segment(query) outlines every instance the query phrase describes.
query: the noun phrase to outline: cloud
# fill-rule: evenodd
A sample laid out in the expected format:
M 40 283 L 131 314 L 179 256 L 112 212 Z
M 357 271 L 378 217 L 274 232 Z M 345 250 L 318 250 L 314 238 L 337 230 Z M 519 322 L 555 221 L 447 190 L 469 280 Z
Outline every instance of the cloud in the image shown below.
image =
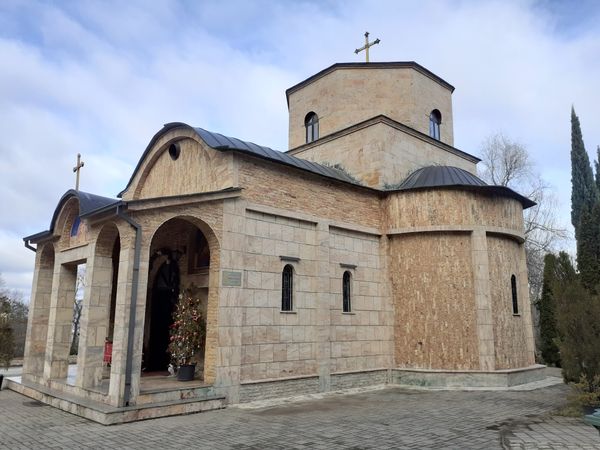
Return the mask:
M 284 90 L 335 62 L 363 60 L 352 51 L 363 44 L 364 30 L 382 42 L 371 51 L 372 61 L 415 60 L 457 87 L 454 97 L 455 145 L 475 155 L 485 137 L 499 130 L 527 145 L 544 176 L 556 186 L 561 203 L 561 222 L 569 224 L 570 168 L 570 108 L 573 103 L 581 119 L 585 142 L 593 158 L 600 139 L 598 117 L 600 66 L 600 32 L 596 26 L 600 8 L 587 1 L 584 9 L 570 8 L 568 14 L 559 2 L 383 1 L 319 1 L 149 2 L 138 0 L 127 2 L 79 2 L 62 4 L 10 1 L 0 5 L 0 57 L 4 63 L 0 76 L 0 170 L 2 189 L 0 225 L 0 269 L 9 287 L 29 292 L 33 253 L 22 247 L 21 236 L 46 229 L 60 196 L 75 183 L 72 170 L 77 152 L 83 154 L 82 190 L 113 197 L 124 187 L 149 140 L 167 122 L 180 121 L 280 149 L 287 149 L 288 121 Z

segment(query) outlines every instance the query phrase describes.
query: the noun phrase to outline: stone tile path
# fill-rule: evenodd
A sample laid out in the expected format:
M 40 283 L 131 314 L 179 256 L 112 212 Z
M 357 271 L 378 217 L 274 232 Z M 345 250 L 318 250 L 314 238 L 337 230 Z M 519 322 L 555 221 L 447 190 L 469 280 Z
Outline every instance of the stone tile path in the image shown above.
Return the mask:
M 153 449 L 181 448 L 240 449 L 372 449 L 399 448 L 413 449 L 432 448 L 467 449 L 522 448 L 600 448 L 600 434 L 581 420 L 552 416 L 548 414 L 562 404 L 567 389 L 563 384 L 530 391 L 418 391 L 393 387 L 346 395 L 337 395 L 256 409 L 229 408 L 224 410 L 106 427 L 41 404 L 11 391 L 0 391 L 0 449 L 82 448 Z

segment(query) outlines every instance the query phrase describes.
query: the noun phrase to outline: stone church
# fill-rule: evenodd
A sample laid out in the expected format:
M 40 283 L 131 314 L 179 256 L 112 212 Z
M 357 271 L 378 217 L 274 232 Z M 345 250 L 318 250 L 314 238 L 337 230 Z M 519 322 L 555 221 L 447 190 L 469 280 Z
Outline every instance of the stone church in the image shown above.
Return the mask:
M 536 366 L 524 252 L 523 210 L 535 203 L 506 187 L 488 185 L 476 176 L 477 157 L 453 147 L 452 85 L 415 62 L 337 63 L 286 90 L 289 113 L 289 150 L 283 152 L 182 123 L 168 123 L 153 136 L 117 200 L 70 189 L 59 201 L 47 230 L 23 239 L 36 255 L 23 377 L 9 382 L 9 388 L 105 424 L 222 407 L 227 404 L 381 384 L 414 384 L 426 386 L 509 386 L 538 378 L 541 366 Z M 206 337 L 193 382 L 178 382 L 166 372 L 168 328 L 172 320 L 163 290 L 179 291 L 193 284 L 199 287 L 206 319 Z M 76 371 L 68 370 L 77 266 L 86 263 L 86 274 Z

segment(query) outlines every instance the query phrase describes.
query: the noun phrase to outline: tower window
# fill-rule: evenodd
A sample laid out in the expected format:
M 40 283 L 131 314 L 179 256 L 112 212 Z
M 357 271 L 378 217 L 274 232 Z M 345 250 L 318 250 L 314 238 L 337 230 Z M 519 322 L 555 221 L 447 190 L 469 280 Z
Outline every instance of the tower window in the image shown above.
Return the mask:
M 513 274 L 511 277 L 511 284 L 512 302 L 513 314 L 518 316 L 519 312 L 518 304 L 517 289 L 516 276 Z
M 319 138 L 319 122 L 317 114 L 313 112 L 311 112 L 306 115 L 305 119 L 306 135 L 306 143 L 313 142 Z
M 430 112 L 429 121 L 429 133 L 431 137 L 437 140 L 440 140 L 440 135 L 441 115 L 440 111 L 436 109 Z
M 282 304 L 281 311 L 293 311 L 293 267 L 289 264 L 283 268 L 282 275 Z
M 351 312 L 351 274 L 349 271 L 345 271 L 343 275 L 343 281 L 342 279 L 343 289 L 343 312 Z

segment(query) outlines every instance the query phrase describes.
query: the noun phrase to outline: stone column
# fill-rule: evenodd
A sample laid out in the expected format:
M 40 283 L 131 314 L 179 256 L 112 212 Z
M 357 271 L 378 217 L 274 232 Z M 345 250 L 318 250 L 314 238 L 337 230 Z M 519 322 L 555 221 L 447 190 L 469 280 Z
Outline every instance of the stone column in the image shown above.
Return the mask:
M 76 386 L 87 388 L 98 386 L 102 382 L 104 344 L 108 331 L 110 310 L 112 282 L 112 257 L 95 255 L 87 261 L 86 270 L 86 287 L 84 295 L 80 323 L 80 333 L 78 355 L 78 367 L 76 379 Z
M 127 358 L 134 356 L 127 353 L 131 295 L 132 291 L 132 279 L 134 260 L 134 251 L 135 239 L 133 235 L 126 238 L 122 236 L 117 282 L 117 287 L 114 324 L 112 360 L 109 387 L 109 403 L 114 406 L 124 406 L 124 395 Z M 144 271 L 140 267 L 140 280 L 147 278 L 147 257 Z M 139 283 L 138 294 L 142 291 L 145 300 L 145 284 Z M 137 331 L 143 335 L 143 325 L 142 329 Z M 141 362 L 141 349 L 138 358 Z M 136 313 L 136 321 L 138 319 L 139 313 Z M 143 323 L 143 312 L 141 319 Z M 144 250 L 142 247 L 142 255 Z
M 475 297 L 477 333 L 479 349 L 480 370 L 487 371 L 495 370 L 495 348 L 490 286 L 489 263 L 486 232 L 484 228 L 475 228 L 472 233 L 471 238 L 471 242 Z
M 40 245 L 36 254 L 36 260 L 29 309 L 23 367 L 23 380 L 36 381 L 43 376 L 47 340 L 48 324 L 54 267 L 54 252 L 51 243 L 44 247 Z
M 240 373 L 242 346 L 241 332 L 243 323 L 243 308 L 248 305 L 242 285 L 236 286 L 224 286 L 220 279 L 222 270 L 230 270 L 241 273 L 244 265 L 242 256 L 245 251 L 246 241 L 245 202 L 236 199 L 225 201 L 223 205 L 223 231 L 219 258 L 213 258 L 211 249 L 211 260 L 209 284 L 209 293 L 207 317 L 207 333 L 210 332 L 209 327 L 214 330 L 218 330 L 212 338 L 207 334 L 205 353 L 205 383 L 214 382 L 227 392 L 228 402 L 234 404 L 239 402 L 240 394 Z M 210 367 L 216 367 L 215 375 L 211 380 Z
M 71 337 L 71 333 L 77 273 L 77 264 L 63 264 L 57 263 L 54 270 L 52 294 L 50 300 L 46 353 L 43 378 L 47 382 L 54 379 L 66 379 L 68 371 L 68 360 Z
M 317 268 L 317 275 L 316 279 L 317 287 L 316 326 L 317 334 L 316 338 L 317 342 L 316 356 L 317 360 L 317 369 L 319 377 L 319 391 L 324 392 L 331 391 L 331 316 L 332 300 L 335 296 L 330 293 L 330 280 L 329 241 L 329 224 L 325 222 L 318 222 L 315 233 L 316 239 L 316 252 L 315 256 Z

